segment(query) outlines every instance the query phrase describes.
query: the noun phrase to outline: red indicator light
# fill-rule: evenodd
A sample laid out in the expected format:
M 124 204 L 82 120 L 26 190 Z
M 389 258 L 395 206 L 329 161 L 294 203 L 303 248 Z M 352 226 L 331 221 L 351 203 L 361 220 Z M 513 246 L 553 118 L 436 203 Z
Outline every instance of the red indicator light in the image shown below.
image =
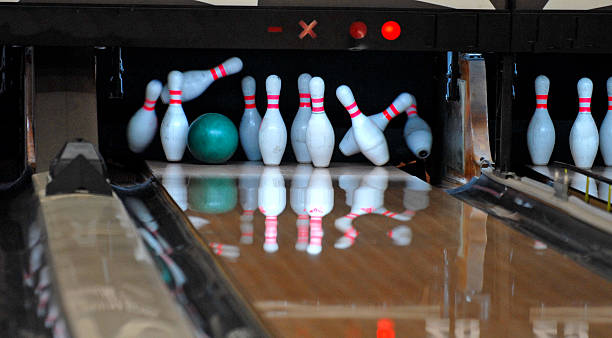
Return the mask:
M 381 29 L 381 33 L 385 39 L 390 40 L 394 40 L 398 38 L 401 32 L 401 30 L 400 26 L 397 22 L 393 21 L 388 21 L 383 24 L 383 25 Z
M 355 39 L 361 39 L 365 37 L 367 33 L 367 26 L 364 22 L 358 21 L 351 23 L 349 30 L 351 36 Z
M 283 28 L 280 26 L 269 26 L 268 28 L 268 32 L 273 33 L 279 33 L 283 31 Z

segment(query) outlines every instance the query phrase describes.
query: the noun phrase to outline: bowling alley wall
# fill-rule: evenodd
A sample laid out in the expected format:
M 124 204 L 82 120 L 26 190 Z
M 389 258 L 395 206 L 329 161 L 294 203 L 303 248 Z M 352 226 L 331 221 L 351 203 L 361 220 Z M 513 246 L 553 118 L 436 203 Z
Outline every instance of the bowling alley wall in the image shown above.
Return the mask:
M 256 79 L 256 103 L 259 113 L 263 116 L 266 110 L 265 80 L 271 73 L 281 77 L 280 111 L 288 132 L 299 107 L 298 76 L 303 73 L 322 77 L 325 82 L 325 111 L 335 130 L 335 144 L 332 162 L 369 162 L 361 154 L 346 158 L 338 149 L 338 144 L 351 124 L 350 118 L 336 97 L 336 88 L 342 84 L 350 86 L 361 110 L 367 115 L 382 112 L 402 91 L 416 95 L 419 115 L 431 125 L 434 132 L 438 130 L 436 103 L 439 99 L 440 69 L 445 67 L 446 53 L 433 53 L 362 51 L 252 50 L 209 50 L 122 48 L 123 86 L 123 97 L 116 97 L 116 86 L 112 80 L 116 75 L 116 52 L 110 49 L 98 50 L 96 58 L 99 142 L 101 153 L 106 157 L 135 156 L 129 152 L 125 135 L 128 122 L 134 112 L 142 106 L 145 88 L 150 79 L 158 79 L 165 83 L 168 72 L 175 69 L 183 71 L 212 68 L 232 56 L 240 57 L 245 67 L 237 74 L 228 76 L 216 81 L 199 97 L 182 105 L 190 123 L 204 113 L 220 113 L 230 118 L 238 129 L 244 110 L 244 102 L 241 87 L 241 79 L 249 74 Z M 417 160 L 408 148 L 402 135 L 407 114 L 402 114 L 392 120 L 385 131 L 391 158 L 389 164 L 395 165 Z M 166 161 L 158 132 L 153 142 L 141 156 L 149 160 Z M 295 157 L 289 142 L 283 157 L 283 162 L 296 163 Z M 240 145 L 229 162 L 247 160 Z M 167 106 L 158 101 L 156 108 L 157 117 L 160 123 Z M 187 150 L 182 162 L 199 163 Z M 434 141 L 432 153 L 439 153 L 436 149 L 439 145 Z

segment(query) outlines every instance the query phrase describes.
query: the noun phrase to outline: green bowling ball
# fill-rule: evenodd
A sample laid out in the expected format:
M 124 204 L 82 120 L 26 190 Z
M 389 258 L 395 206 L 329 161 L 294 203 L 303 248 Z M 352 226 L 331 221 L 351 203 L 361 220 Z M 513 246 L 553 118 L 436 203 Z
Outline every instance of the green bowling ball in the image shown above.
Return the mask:
M 230 119 L 223 115 L 215 113 L 207 113 L 199 117 L 190 125 L 188 135 L 188 148 L 195 158 L 205 163 L 216 164 L 225 162 L 232 157 L 238 146 L 238 133 L 237 129 Z
M 191 178 L 188 187 L 188 200 L 189 208 L 195 211 L 211 214 L 225 213 L 234 209 L 237 203 L 237 199 L 238 193 L 235 180 L 232 178 Z

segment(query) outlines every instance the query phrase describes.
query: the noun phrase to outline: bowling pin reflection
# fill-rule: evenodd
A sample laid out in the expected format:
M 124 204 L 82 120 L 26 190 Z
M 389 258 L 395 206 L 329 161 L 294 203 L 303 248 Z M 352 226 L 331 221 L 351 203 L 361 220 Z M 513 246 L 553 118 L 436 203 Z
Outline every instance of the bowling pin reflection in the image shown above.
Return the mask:
M 243 210 L 240 219 L 241 223 L 240 228 L 241 232 L 240 243 L 245 244 L 253 244 L 253 225 L 254 213 L 258 206 L 258 199 L 259 177 L 261 170 L 261 166 L 246 163 L 242 166 L 239 181 L 239 192 L 240 204 Z
M 307 252 L 312 255 L 316 255 L 320 253 L 322 249 L 322 239 L 323 235 L 322 218 L 331 212 L 334 206 L 334 194 L 330 172 L 327 168 L 315 168 L 309 180 L 308 186 L 306 190 L 306 199 L 305 206 L 310 218 L 310 241 L 307 248 Z
M 168 164 L 165 168 L 165 172 L 161 180 L 163 185 L 168 193 L 173 199 L 179 207 L 183 211 L 187 209 L 188 205 L 187 190 L 187 184 L 185 179 L 185 175 L 180 164 Z
M 267 252 L 272 253 L 278 251 L 277 236 L 277 216 L 282 213 L 286 206 L 286 191 L 284 179 L 278 167 L 265 167 L 261 176 L 258 194 L 258 203 L 260 212 L 265 215 L 265 240 L 263 248 Z
M 306 192 L 311 174 L 312 174 L 313 169 L 311 165 L 298 165 L 293 175 L 290 190 L 290 202 L 292 210 L 296 213 L 297 217 L 296 223 L 297 231 L 297 240 L 294 248 L 299 251 L 305 251 L 308 245 L 309 233 L 309 216 L 306 210 Z
M 581 192 L 586 193 L 587 185 L 587 176 L 579 173 L 575 172 L 572 177 L 571 183 L 571 187 Z M 595 179 L 588 177 L 588 194 L 595 197 L 598 197 L 598 191 Z

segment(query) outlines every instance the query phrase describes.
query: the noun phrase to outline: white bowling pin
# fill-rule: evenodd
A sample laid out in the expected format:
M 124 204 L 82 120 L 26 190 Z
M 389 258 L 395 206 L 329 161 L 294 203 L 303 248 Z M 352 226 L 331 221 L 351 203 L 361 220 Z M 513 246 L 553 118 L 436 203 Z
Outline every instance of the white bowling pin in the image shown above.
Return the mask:
M 259 147 L 259 129 L 262 119 L 256 107 L 255 101 L 256 83 L 254 78 L 250 76 L 245 76 L 241 82 L 245 105 L 245 109 L 240 123 L 239 130 L 240 142 L 245 153 L 249 161 L 257 161 L 261 160 L 261 155 Z
M 241 71 L 243 67 L 242 61 L 236 57 L 232 57 L 216 67 L 208 70 L 194 70 L 184 72 L 184 80 L 182 101 L 187 102 L 199 97 L 214 81 L 229 75 L 235 74 Z M 169 85 L 166 85 L 163 90 L 161 95 L 162 101 L 167 104 L 170 100 Z
M 352 126 L 356 142 L 364 156 L 375 165 L 383 165 L 389 161 L 389 154 L 385 137 L 380 129 L 364 115 L 360 111 L 356 103 L 352 92 L 347 85 L 342 85 L 337 88 L 336 93 L 337 98 L 345 107 L 351 117 Z
M 183 80 L 183 76 L 181 72 L 177 71 L 173 71 L 168 74 L 168 84 L 170 91 L 170 98 L 169 105 L 161 124 L 160 133 L 162 145 L 168 161 L 181 161 L 187 144 L 187 137 L 189 126 L 186 116 L 181 103 L 181 91 Z
M 368 117 L 368 119 L 374 123 L 381 131 L 384 131 L 391 120 L 412 105 L 413 97 L 407 93 L 401 93 L 392 103 L 389 107 L 382 112 Z M 355 141 L 352 126 L 344 136 L 339 146 L 340 151 L 346 156 L 351 156 L 359 152 L 359 147 Z
M 587 78 L 581 78 L 578 83 L 579 109 L 578 115 L 571 129 L 569 138 L 570 148 L 575 165 L 580 168 L 590 169 L 592 166 L 599 147 L 599 138 L 598 131 L 590 110 L 591 98 L 593 88 L 593 84 L 591 80 Z
M 428 157 L 431 151 L 432 141 L 432 133 L 430 127 L 423 119 L 418 116 L 417 109 L 416 100 L 413 96 L 413 103 L 406 111 L 408 118 L 405 125 L 403 133 L 406 143 L 411 152 L 420 159 L 424 159 Z
M 311 74 L 303 73 L 298 78 L 299 103 L 300 102 L 298 110 L 291 127 L 291 142 L 294 153 L 298 162 L 301 163 L 309 163 L 312 161 L 306 145 L 306 133 L 311 113 L 311 98 L 309 86 L 311 78 Z
M 128 145 L 131 151 L 137 153 L 141 153 L 149 146 L 157 131 L 157 117 L 155 113 L 155 104 L 160 95 L 163 86 L 159 80 L 152 80 L 147 85 L 145 95 L 145 101 L 142 107 L 133 115 L 128 124 L 127 129 L 127 135 Z
M 308 126 L 306 136 L 306 143 L 312 162 L 315 167 L 328 167 L 332 156 L 335 140 L 334 130 L 324 110 L 324 92 L 325 88 L 324 81 L 319 77 L 315 77 L 311 79 L 309 86 L 311 95 L 312 107 L 312 113 L 308 122 Z
M 310 218 L 310 241 L 306 251 L 312 255 L 316 255 L 320 253 L 322 249 L 322 239 L 323 235 L 322 218 L 331 212 L 334 206 L 334 192 L 330 173 L 328 169 L 320 168 L 316 168 L 311 175 L 306 192 L 306 202 L 305 206 Z
M 286 191 L 284 179 L 278 167 L 265 167 L 261 176 L 258 194 L 258 203 L 260 212 L 265 215 L 265 240 L 263 248 L 267 252 L 275 252 L 278 250 L 277 237 L 277 216 L 285 210 L 286 202 Z
M 164 187 L 168 193 L 179 207 L 182 210 L 187 210 L 188 206 L 188 194 L 187 183 L 186 178 L 181 166 L 178 164 L 168 164 L 165 169 L 165 172 L 161 180 Z
M 607 81 L 608 105 L 608 109 L 599 131 L 600 137 L 600 150 L 602 154 L 603 159 L 606 166 L 612 167 L 612 76 Z
M 259 145 L 264 164 L 269 165 L 279 165 L 282 159 L 285 149 L 287 141 L 287 131 L 279 109 L 279 101 L 281 86 L 281 81 L 279 77 L 275 75 L 270 75 L 266 80 L 266 87 L 268 106 L 260 127 L 259 134 Z
M 297 216 L 296 224 L 297 232 L 297 240 L 295 246 L 296 250 L 303 251 L 307 249 L 309 234 L 308 235 L 309 223 L 309 216 L 306 210 L 306 191 L 313 168 L 309 165 L 298 165 L 293 175 L 290 190 L 290 201 L 291 207 Z
M 529 152 L 534 165 L 547 165 L 551 156 L 555 142 L 555 131 L 554 126 L 547 109 L 547 104 L 550 81 L 545 75 L 539 75 L 535 81 L 536 105 L 534 114 L 529 124 L 527 134 L 527 143 Z

